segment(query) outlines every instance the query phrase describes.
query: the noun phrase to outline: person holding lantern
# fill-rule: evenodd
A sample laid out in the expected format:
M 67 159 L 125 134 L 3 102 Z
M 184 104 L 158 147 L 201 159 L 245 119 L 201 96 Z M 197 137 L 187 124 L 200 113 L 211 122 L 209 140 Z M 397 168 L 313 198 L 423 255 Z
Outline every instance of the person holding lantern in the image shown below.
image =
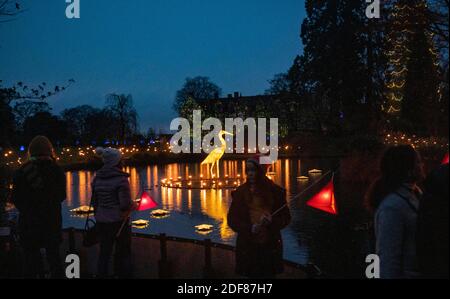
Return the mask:
M 247 182 L 232 192 L 232 202 L 228 214 L 228 225 L 237 233 L 236 250 L 236 273 L 245 276 L 253 278 L 273 278 L 278 274 L 283 273 L 283 251 L 282 240 L 280 231 L 290 223 L 291 218 L 289 209 L 286 204 L 286 195 L 285 190 L 278 186 L 266 177 L 266 170 L 265 166 L 259 163 L 259 157 L 255 157 L 247 160 L 246 165 L 246 170 Z
M 61 204 L 66 198 L 66 176 L 56 162 L 53 146 L 46 136 L 37 136 L 31 142 L 28 149 L 28 160 L 14 175 L 11 201 L 19 211 L 19 232 L 21 244 L 24 250 L 25 262 L 25 278 L 44 278 L 45 274 L 40 250 L 44 247 L 49 265 L 51 278 L 63 278 L 63 271 L 59 252 L 62 239 L 62 227 Z
M 92 198 L 96 223 L 97 236 L 100 243 L 100 253 L 98 263 L 98 274 L 99 278 L 107 278 L 109 270 L 108 266 L 115 244 L 115 256 L 114 254 L 115 274 L 120 278 L 130 278 L 132 274 L 131 257 L 131 227 L 129 223 L 130 212 L 135 206 L 134 202 L 131 197 L 129 179 L 129 174 L 122 171 L 122 155 L 119 150 L 111 148 L 96 148 L 96 154 L 102 157 L 103 167 L 96 174 L 92 184 Z

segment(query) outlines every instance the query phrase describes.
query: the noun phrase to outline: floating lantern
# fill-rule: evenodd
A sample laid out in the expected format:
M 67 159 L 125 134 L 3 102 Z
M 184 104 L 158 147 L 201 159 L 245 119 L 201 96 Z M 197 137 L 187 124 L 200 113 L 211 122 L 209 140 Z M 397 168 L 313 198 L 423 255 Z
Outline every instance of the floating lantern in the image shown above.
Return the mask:
M 197 233 L 204 234 L 208 234 L 212 232 L 214 228 L 213 225 L 206 224 L 203 224 L 195 226 L 196 230 Z
M 322 170 L 317 169 L 313 169 L 308 172 L 310 175 L 318 175 L 322 174 Z
M 314 208 L 325 212 L 333 215 L 337 215 L 336 202 L 334 192 L 334 178 L 332 178 L 330 182 L 317 194 L 307 202 L 307 205 Z
M 94 208 L 89 206 L 81 206 L 78 208 L 70 210 L 72 211 L 70 212 L 83 215 L 86 214 L 90 214 L 94 212 Z
M 166 210 L 160 209 L 159 209 L 151 212 L 151 216 L 154 218 L 160 219 L 169 217 L 170 216 L 170 212 Z
M 301 176 L 297 177 L 297 180 L 300 181 L 308 181 L 309 179 L 309 177 L 305 176 Z
M 449 153 L 447 153 L 444 158 L 442 162 L 442 165 L 449 164 Z
M 267 175 L 271 176 L 275 176 L 276 174 L 276 172 L 272 172 L 274 171 L 270 172 L 267 172 Z
M 140 219 L 138 220 L 132 221 L 132 226 L 133 228 L 142 229 L 147 228 L 149 225 L 149 221 L 147 220 Z
M 139 197 L 136 201 L 138 204 L 138 208 L 135 210 L 139 211 L 143 211 L 147 210 L 152 209 L 158 206 L 158 205 L 151 197 L 146 191 L 143 191 L 140 198 Z

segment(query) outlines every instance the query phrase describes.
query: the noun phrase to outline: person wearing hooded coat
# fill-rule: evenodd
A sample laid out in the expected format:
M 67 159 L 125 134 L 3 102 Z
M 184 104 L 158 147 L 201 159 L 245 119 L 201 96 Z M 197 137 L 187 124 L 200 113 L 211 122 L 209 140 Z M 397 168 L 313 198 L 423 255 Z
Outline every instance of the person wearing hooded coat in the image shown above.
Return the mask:
M 449 279 L 449 182 L 449 163 L 441 166 L 429 175 L 425 182 L 425 192 L 420 204 L 417 225 L 417 248 L 419 267 L 424 279 Z
M 232 202 L 228 214 L 228 224 L 232 230 L 237 233 L 236 248 L 236 273 L 240 275 L 252 278 L 272 278 L 283 272 L 283 245 L 280 231 L 290 223 L 291 218 L 289 209 L 286 204 L 286 194 L 285 190 L 278 186 L 266 177 L 264 166 L 259 163 L 259 158 L 255 157 L 247 160 L 246 165 L 246 171 L 247 179 L 246 183 L 236 189 L 232 194 Z M 272 215 L 275 211 L 280 211 L 274 215 Z
M 66 176 L 55 160 L 53 147 L 49 139 L 44 136 L 37 136 L 31 142 L 28 149 L 28 161 L 16 171 L 13 180 L 13 188 L 11 200 L 20 213 L 19 222 L 19 229 L 20 241 L 24 251 L 25 262 L 24 269 L 26 278 L 44 278 L 43 258 L 40 250 L 44 248 L 50 268 L 51 278 L 62 278 L 63 273 L 59 250 L 62 239 L 62 227 L 61 204 L 66 198 Z
M 111 148 L 97 148 L 96 153 L 102 158 L 103 166 L 96 174 L 92 184 L 93 195 L 92 196 L 97 233 L 100 244 L 100 251 L 98 263 L 98 274 L 99 278 L 104 278 L 108 277 L 109 269 L 108 265 L 115 245 L 114 268 L 115 275 L 121 278 L 131 278 L 132 273 L 131 258 L 131 227 L 129 221 L 129 212 L 134 207 L 134 203 L 131 197 L 129 179 L 129 174 L 122 170 L 122 156 L 119 150 Z M 121 228 L 124 221 L 126 222 L 117 239 L 116 236 Z

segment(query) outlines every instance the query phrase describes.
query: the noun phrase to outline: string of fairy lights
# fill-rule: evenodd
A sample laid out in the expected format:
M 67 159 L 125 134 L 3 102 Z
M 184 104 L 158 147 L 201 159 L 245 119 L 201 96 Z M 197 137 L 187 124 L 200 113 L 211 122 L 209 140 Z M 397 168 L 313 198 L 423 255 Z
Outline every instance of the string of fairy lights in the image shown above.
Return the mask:
M 91 146 L 68 146 L 55 149 L 55 158 L 60 164 L 67 165 L 78 163 L 85 163 L 91 161 L 96 157 L 95 150 L 96 146 L 89 145 Z M 119 150 L 125 159 L 129 159 L 138 154 L 143 154 L 153 156 L 158 156 L 162 154 L 171 155 L 177 155 L 172 152 L 173 145 L 172 147 L 168 141 L 163 143 L 155 144 L 145 146 L 141 145 L 115 146 L 110 146 Z M 27 149 L 24 145 L 17 148 L 12 148 L 4 149 L 0 148 L 0 162 L 11 168 L 17 168 L 24 164 L 27 160 Z M 289 153 L 293 151 L 294 147 L 290 145 L 283 145 L 278 147 L 279 152 L 284 153 Z
M 384 138 L 384 144 L 388 146 L 403 145 L 410 145 L 414 147 L 414 148 L 418 150 L 426 148 L 433 148 L 445 150 L 448 150 L 449 146 L 449 143 L 447 139 L 440 137 L 421 137 L 414 135 L 410 135 L 403 133 L 388 133 Z
M 417 11 L 426 11 L 427 7 L 426 1 L 419 1 L 412 4 L 404 5 L 400 3 L 394 5 L 392 14 L 393 22 L 393 27 L 388 34 L 387 39 L 391 49 L 386 52 L 388 60 L 388 67 L 385 73 L 387 80 L 386 88 L 387 88 L 386 98 L 386 103 L 382 105 L 382 110 L 391 115 L 398 115 L 402 110 L 402 104 L 404 100 L 404 96 L 408 67 L 409 57 L 412 51 L 409 44 L 414 34 L 409 28 L 413 22 L 417 24 L 421 22 L 421 18 L 417 16 Z M 432 55 L 435 67 L 439 66 L 438 58 L 439 54 L 435 47 L 433 40 L 435 35 L 430 32 L 425 32 L 430 46 L 429 51 Z M 439 87 L 437 93 L 441 97 L 441 91 Z

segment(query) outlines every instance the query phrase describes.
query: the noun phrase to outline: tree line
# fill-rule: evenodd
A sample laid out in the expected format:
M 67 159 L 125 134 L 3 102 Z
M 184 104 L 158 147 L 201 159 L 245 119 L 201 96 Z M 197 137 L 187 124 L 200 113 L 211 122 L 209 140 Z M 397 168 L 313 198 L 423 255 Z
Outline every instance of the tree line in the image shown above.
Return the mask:
M 0 121 L 1 125 L 0 134 L 0 147 L 7 147 L 12 145 L 27 144 L 35 135 L 45 135 L 58 145 L 114 144 L 136 143 L 147 137 L 139 132 L 138 117 L 131 95 L 119 94 L 110 94 L 106 96 L 104 107 L 98 108 L 88 105 L 83 105 L 63 110 L 59 115 L 53 114 L 51 108 L 46 99 L 65 90 L 68 86 L 61 87 L 57 86 L 52 88 L 48 91 L 47 85 L 43 83 L 36 88 L 31 88 L 20 82 L 12 87 L 6 89 L 0 85 Z M 154 138 L 154 131 L 149 129 L 149 134 Z M 75 80 L 70 80 L 68 85 L 72 84 Z
M 448 135 L 448 16 L 449 2 L 445 0 L 394 0 L 382 1 L 381 19 L 369 19 L 366 15 L 366 5 L 365 1 L 343 0 L 339 1 L 321 0 L 305 0 L 306 15 L 301 27 L 300 37 L 304 47 L 302 53 L 295 58 L 291 67 L 284 73 L 276 74 L 269 82 L 270 86 L 265 93 L 268 97 L 257 104 L 257 115 L 247 115 L 247 117 L 278 117 L 285 135 L 304 130 L 306 119 L 313 119 L 317 133 L 348 134 L 373 134 L 383 131 L 402 131 L 406 133 L 424 135 Z M 181 116 L 189 118 L 193 110 L 199 108 L 202 101 L 219 98 L 222 89 L 205 77 L 188 78 L 183 89 L 178 92 L 173 109 Z M 223 117 L 219 108 L 214 114 L 214 107 L 209 107 L 210 116 Z
M 424 135 L 448 135 L 448 16 L 449 2 L 445 0 L 394 0 L 382 1 L 381 19 L 369 19 L 365 14 L 366 2 L 349 0 L 335 1 L 325 1 L 307 0 L 305 3 L 307 16 L 301 25 L 301 39 L 304 46 L 303 54 L 296 57 L 292 66 L 287 72 L 275 76 L 267 93 L 289 95 L 309 107 L 319 116 L 320 127 L 332 128 L 336 131 L 367 132 L 378 132 L 382 130 L 395 130 Z

